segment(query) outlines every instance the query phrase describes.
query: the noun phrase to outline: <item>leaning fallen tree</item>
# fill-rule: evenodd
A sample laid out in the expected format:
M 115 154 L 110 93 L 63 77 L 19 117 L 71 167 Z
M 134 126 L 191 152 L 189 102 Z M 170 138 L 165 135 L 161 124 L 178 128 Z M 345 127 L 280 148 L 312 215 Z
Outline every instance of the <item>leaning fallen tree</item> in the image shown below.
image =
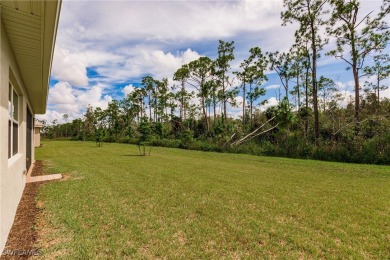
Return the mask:
M 236 146 L 241 144 L 254 138 L 258 136 L 266 133 L 278 127 L 279 123 L 278 123 L 270 128 L 261 132 L 258 132 L 263 129 L 264 125 L 265 127 L 266 125 L 277 117 L 277 115 L 274 116 L 268 120 L 266 122 L 256 129 L 242 138 L 231 143 L 231 146 Z
M 283 128 L 287 127 L 294 119 L 294 115 L 291 112 L 290 105 L 287 98 L 284 98 L 278 105 L 277 107 L 273 107 L 269 108 L 268 112 L 266 112 L 270 119 L 269 119 L 259 127 L 242 138 L 235 141 L 230 144 L 232 146 L 236 146 L 248 141 L 256 137 L 264 134 L 278 127 Z M 262 130 L 272 121 L 276 121 L 275 125 L 272 126 L 265 130 Z M 236 135 L 234 133 L 230 140 Z

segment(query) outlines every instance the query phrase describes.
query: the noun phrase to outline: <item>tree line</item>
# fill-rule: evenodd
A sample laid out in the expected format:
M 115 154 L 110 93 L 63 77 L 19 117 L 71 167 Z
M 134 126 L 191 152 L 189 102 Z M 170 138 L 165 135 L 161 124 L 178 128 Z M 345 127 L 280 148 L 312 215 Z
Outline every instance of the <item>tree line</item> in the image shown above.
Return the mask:
M 88 107 L 83 117 L 64 124 L 53 123 L 44 127 L 44 136 L 50 138 L 69 137 L 80 140 L 117 141 L 207 150 L 239 152 L 293 157 L 368 163 L 390 163 L 390 100 L 380 96 L 381 91 L 388 89 L 389 65 L 390 57 L 385 51 L 390 37 L 390 33 L 386 18 L 390 11 L 390 0 L 384 0 L 378 15 L 371 13 L 360 16 L 361 9 L 359 0 L 284 0 L 284 10 L 281 14 L 283 27 L 295 22 L 299 25 L 295 35 L 295 41 L 288 52 L 265 52 L 259 47 L 251 48 L 246 59 L 241 62 L 238 71 L 232 70 L 231 65 L 235 59 L 233 42 L 219 41 L 216 58 L 203 57 L 185 64 L 173 74 L 173 82 L 169 82 L 168 78 L 158 79 L 148 75 L 142 78 L 141 86 L 136 88 L 122 100 L 113 100 L 106 109 Z M 345 104 L 341 105 L 345 99 L 334 80 L 318 73 L 318 63 L 323 54 L 344 61 L 353 78 L 354 96 Z M 279 92 L 278 105 L 262 111 L 260 106 L 266 104 L 264 83 L 268 80 L 267 71 L 272 71 L 278 76 L 283 93 Z M 228 115 L 233 107 L 240 107 L 241 115 Z M 325 46 L 336 46 L 333 50 L 324 53 Z M 361 84 L 362 77 L 374 79 Z M 328 45 L 331 38 L 334 45 Z

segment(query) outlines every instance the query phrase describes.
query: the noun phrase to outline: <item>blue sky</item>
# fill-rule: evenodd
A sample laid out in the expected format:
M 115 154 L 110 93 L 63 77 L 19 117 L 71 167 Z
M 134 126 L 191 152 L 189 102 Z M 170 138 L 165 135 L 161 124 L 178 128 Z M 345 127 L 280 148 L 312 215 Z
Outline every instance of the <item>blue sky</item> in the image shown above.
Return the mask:
M 47 113 L 37 117 L 52 122 L 55 118 L 62 122 L 62 114 L 68 114 L 70 119 L 80 118 L 88 105 L 105 108 L 110 101 L 121 98 L 139 84 L 143 75 L 151 75 L 159 80 L 165 77 L 171 78 L 174 72 L 182 65 L 203 56 L 216 57 L 217 53 L 218 40 L 235 41 L 235 53 L 236 59 L 232 64 L 232 70 L 237 69 L 240 63 L 246 58 L 251 47 L 259 46 L 264 51 L 287 51 L 293 43 L 296 25 L 281 26 L 280 14 L 283 9 L 282 0 L 221 1 L 82 1 L 63 0 L 52 70 Z M 319 74 L 334 79 L 347 100 L 352 88 L 352 73 L 345 70 L 346 64 L 331 57 L 323 57 L 320 61 Z M 281 85 L 275 73 L 269 72 L 269 80 L 263 87 L 268 88 L 267 95 L 261 100 L 269 100 L 268 104 L 261 109 L 277 104 L 276 95 L 276 85 Z M 362 17 L 369 12 L 378 10 L 382 1 L 362 1 Z M 231 107 L 229 111 L 232 116 L 240 114 L 240 109 Z M 382 94 L 390 98 L 390 90 Z M 237 102 L 242 102 L 242 98 L 238 98 Z M 170 80 L 171 85 L 176 83 Z M 332 43 L 327 48 L 332 48 Z

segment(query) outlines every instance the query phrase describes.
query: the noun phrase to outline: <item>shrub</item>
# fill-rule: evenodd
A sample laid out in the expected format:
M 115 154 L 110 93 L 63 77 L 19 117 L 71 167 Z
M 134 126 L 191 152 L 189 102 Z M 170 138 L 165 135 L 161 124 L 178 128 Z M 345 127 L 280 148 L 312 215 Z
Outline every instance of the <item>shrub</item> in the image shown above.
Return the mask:
M 152 146 L 168 147 L 173 148 L 180 148 L 181 146 L 181 141 L 176 139 L 153 139 L 149 144 Z
M 181 148 L 188 149 L 188 148 L 193 141 L 193 135 L 194 135 L 193 131 L 186 129 L 181 132 L 179 137 L 181 141 Z
M 365 142 L 362 148 L 363 160 L 364 163 L 385 164 L 390 164 L 390 133 L 384 136 L 377 136 Z

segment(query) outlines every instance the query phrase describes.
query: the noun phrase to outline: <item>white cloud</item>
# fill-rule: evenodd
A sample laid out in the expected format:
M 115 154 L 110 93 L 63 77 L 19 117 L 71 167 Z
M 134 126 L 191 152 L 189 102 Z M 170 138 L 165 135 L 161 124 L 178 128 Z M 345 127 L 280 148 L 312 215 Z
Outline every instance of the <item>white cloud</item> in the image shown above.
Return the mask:
M 81 109 L 85 108 L 90 105 L 91 106 L 95 108 L 98 107 L 104 109 L 108 107 L 108 103 L 112 101 L 112 97 L 108 95 L 105 95 L 102 99 L 103 85 L 99 84 L 97 84 L 86 91 L 79 94 L 77 98 L 77 102 L 79 105 Z
M 339 89 L 343 89 L 347 88 L 347 85 L 346 84 L 339 81 L 336 81 L 335 84 Z
M 271 99 L 270 97 L 264 105 L 260 105 L 260 111 L 264 111 L 269 108 L 275 106 L 276 106 L 280 103 L 278 101 L 275 97 L 271 97 Z
M 66 82 L 58 82 L 51 88 L 50 88 L 48 100 L 50 104 L 74 104 L 77 98 L 73 95 L 72 91 L 73 92 L 72 88 L 70 84 Z
M 341 107 L 345 107 L 350 103 L 354 103 L 354 93 L 350 91 L 344 90 L 343 91 L 339 91 L 339 95 L 341 96 L 337 101 L 337 102 Z
M 66 39 L 73 36 L 86 41 L 95 41 L 104 38 L 111 42 L 122 42 L 127 39 L 138 39 L 151 41 L 175 43 L 175 41 L 192 40 L 200 40 L 210 38 L 222 38 L 232 36 L 238 32 L 247 31 L 257 32 L 271 27 L 280 25 L 280 11 L 282 7 L 282 0 L 272 1 L 215 1 L 211 2 L 205 1 L 161 1 L 157 2 L 151 1 L 113 1 L 109 3 L 105 1 L 96 1 L 92 4 L 88 1 L 72 1 L 64 2 L 62 9 L 62 18 L 61 28 L 67 28 Z M 61 43 L 65 35 L 60 35 Z
M 81 117 L 84 110 L 90 105 L 94 108 L 99 107 L 103 109 L 107 108 L 109 103 L 113 100 L 111 96 L 103 94 L 103 90 L 105 86 L 102 84 L 98 84 L 88 88 L 85 90 L 81 90 L 73 87 L 67 82 L 59 82 L 49 89 L 49 96 L 48 100 L 49 106 L 45 115 L 42 115 L 37 118 L 41 119 L 45 119 L 50 123 L 55 119 L 57 119 L 59 123 L 64 123 L 63 115 L 66 114 L 69 116 L 68 121 Z
M 238 107 L 242 106 L 244 100 L 242 96 L 236 96 L 235 98 L 235 102 Z M 247 105 L 247 100 L 246 103 Z
M 109 81 L 125 81 L 131 78 L 138 78 L 146 74 L 149 74 L 159 79 L 166 77 L 171 77 L 176 70 L 180 68 L 184 64 L 201 57 L 198 53 L 190 49 L 183 51 L 174 53 L 168 52 L 164 52 L 161 50 L 152 49 L 145 47 L 134 47 L 134 48 L 121 49 L 122 56 L 127 60 L 119 66 L 102 66 L 96 69 L 98 73 Z
M 236 96 L 235 99 L 237 106 L 230 106 L 232 105 L 228 104 L 228 115 L 234 118 L 238 118 L 242 116 L 242 104 L 243 100 L 242 96 Z M 254 110 L 258 108 L 260 111 L 264 111 L 268 108 L 270 107 L 277 106 L 279 103 L 277 99 L 273 97 L 272 97 L 268 99 L 264 105 L 256 106 L 256 103 L 254 103 Z M 247 100 L 246 102 L 246 106 L 250 105 L 249 104 Z
M 126 86 L 122 89 L 122 93 L 125 95 L 123 96 L 126 96 L 134 91 L 135 88 L 134 87 L 132 84 L 130 84 Z
M 349 81 L 344 84 L 348 87 L 354 87 L 355 85 L 354 81 L 352 80 Z M 362 84 L 359 85 L 364 86 Z M 364 81 L 360 82 L 363 83 L 363 82 Z
M 82 87 L 88 86 L 89 79 L 87 73 L 87 67 L 98 67 L 102 66 L 105 67 L 110 66 L 114 68 L 118 66 L 125 61 L 125 57 L 110 53 L 109 51 L 98 51 L 89 49 L 85 51 L 76 52 L 63 48 L 57 46 L 55 52 L 53 62 L 52 77 L 60 81 L 68 82 L 72 85 Z
M 170 52 L 166 52 L 166 53 L 161 50 L 153 50 L 153 51 L 142 49 L 138 51 L 139 55 L 134 56 L 132 61 L 139 65 L 139 68 L 143 74 L 147 71 L 147 72 L 155 76 L 160 77 L 165 77 L 172 76 L 172 74 L 184 64 L 199 58 L 200 56 L 198 53 L 189 49 L 183 52 L 177 52 L 175 55 Z
M 52 77 L 60 81 L 68 82 L 72 85 L 81 86 L 88 86 L 87 67 L 87 63 L 86 58 L 82 54 L 74 53 L 67 49 L 57 47 L 55 50 L 55 54 L 53 60 Z
M 88 67 L 94 66 L 96 70 L 103 78 L 98 78 L 103 82 L 123 82 L 131 78 L 136 78 L 146 74 L 150 74 L 156 77 L 165 77 L 170 76 L 182 65 L 200 57 L 200 54 L 189 47 L 194 44 L 198 44 L 205 40 L 216 41 L 245 32 L 261 33 L 269 29 L 271 34 L 283 29 L 280 25 L 279 14 L 283 4 L 281 0 L 274 1 L 249 1 L 229 2 L 180 1 L 176 2 L 164 1 L 159 2 L 141 1 L 115 1 L 109 3 L 105 1 L 97 1 L 92 5 L 87 1 L 64 1 L 62 8 L 60 24 L 57 37 L 56 49 L 53 67 L 53 77 L 61 81 L 66 81 L 75 86 L 86 86 L 88 79 L 86 73 Z M 281 39 L 288 35 L 292 40 L 293 32 L 280 34 L 276 37 L 264 37 L 263 41 L 280 41 L 286 46 L 288 41 Z M 168 45 L 184 51 L 168 51 L 164 50 Z M 275 48 L 281 45 L 273 44 Z
M 264 88 L 267 90 L 273 89 L 277 89 L 281 88 L 281 85 L 275 84 L 271 84 L 273 85 L 270 85 Z
M 51 125 L 55 119 L 56 121 L 57 119 L 57 123 L 64 123 L 65 121 L 63 117 L 64 114 L 59 112 L 55 110 L 47 110 L 45 114 L 43 115 L 36 115 L 36 118 L 40 120 L 45 120 L 48 125 Z M 70 121 L 69 118 L 68 121 Z
M 111 52 L 94 50 L 87 50 L 83 52 L 83 54 L 86 59 L 87 66 L 90 67 L 104 65 L 108 65 L 106 64 L 112 65 L 116 65 L 124 61 L 124 57 L 119 55 L 117 55 Z
M 380 90 L 380 95 L 379 95 L 382 100 L 382 98 L 386 98 L 390 99 L 390 90 L 388 87 L 388 89 L 381 91 Z

